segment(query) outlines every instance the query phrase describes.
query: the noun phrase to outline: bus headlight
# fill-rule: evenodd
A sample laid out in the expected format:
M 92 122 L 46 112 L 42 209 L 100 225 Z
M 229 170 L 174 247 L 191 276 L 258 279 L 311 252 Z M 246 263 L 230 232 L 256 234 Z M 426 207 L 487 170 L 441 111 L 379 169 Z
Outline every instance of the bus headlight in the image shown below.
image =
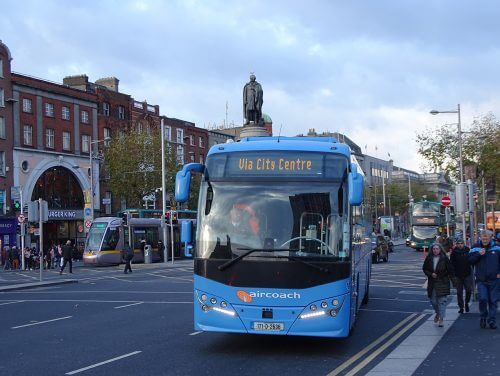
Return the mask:
M 204 313 L 209 313 L 207 312 L 213 311 L 229 316 L 236 316 L 236 311 L 225 301 L 217 297 L 204 293 L 200 293 L 196 291 L 197 300 L 200 305 L 201 309 Z M 219 300 L 220 307 L 216 305 Z

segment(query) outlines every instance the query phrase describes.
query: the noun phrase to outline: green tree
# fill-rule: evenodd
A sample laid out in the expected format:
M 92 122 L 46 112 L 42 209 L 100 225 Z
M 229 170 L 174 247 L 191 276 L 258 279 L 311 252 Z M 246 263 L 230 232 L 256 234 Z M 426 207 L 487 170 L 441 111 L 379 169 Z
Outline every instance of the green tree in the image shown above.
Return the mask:
M 488 177 L 494 177 L 496 173 L 500 168 L 499 150 L 500 140 L 500 123 L 493 114 L 489 114 L 473 121 L 469 131 L 462 133 L 462 153 L 463 165 L 474 165 Z M 419 146 L 418 152 L 426 159 L 432 168 L 442 168 L 450 178 L 457 182 L 460 180 L 459 167 L 459 161 L 458 134 L 456 126 L 443 125 L 435 129 L 428 129 L 417 135 L 417 142 Z
M 105 152 L 105 165 L 108 185 L 114 196 L 125 199 L 128 207 L 142 207 L 144 197 L 154 193 L 157 188 L 161 187 L 162 166 L 161 159 L 161 143 L 160 130 L 154 127 L 148 132 L 138 132 L 131 128 L 125 131 L 115 134 Z M 173 196 L 176 172 L 181 168 L 174 151 L 170 144 L 166 144 L 165 162 L 166 174 L 166 190 Z

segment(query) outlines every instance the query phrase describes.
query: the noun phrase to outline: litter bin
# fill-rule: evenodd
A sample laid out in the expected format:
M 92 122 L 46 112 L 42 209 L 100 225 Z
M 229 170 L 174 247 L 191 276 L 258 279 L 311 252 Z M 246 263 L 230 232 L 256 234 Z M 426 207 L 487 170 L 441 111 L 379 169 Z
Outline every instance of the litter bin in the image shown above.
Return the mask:
M 148 264 L 152 263 L 152 249 L 151 245 L 147 244 L 144 249 L 144 261 L 147 265 Z

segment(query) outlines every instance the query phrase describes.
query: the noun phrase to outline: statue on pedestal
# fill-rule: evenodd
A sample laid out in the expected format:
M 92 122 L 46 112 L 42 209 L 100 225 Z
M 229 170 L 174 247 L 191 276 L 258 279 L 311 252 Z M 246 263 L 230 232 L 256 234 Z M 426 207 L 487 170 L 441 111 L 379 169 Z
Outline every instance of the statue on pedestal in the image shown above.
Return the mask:
M 244 85 L 243 94 L 243 112 L 245 120 L 244 126 L 262 126 L 262 113 L 263 95 L 263 91 L 261 85 L 257 82 L 254 74 L 250 74 L 250 82 Z

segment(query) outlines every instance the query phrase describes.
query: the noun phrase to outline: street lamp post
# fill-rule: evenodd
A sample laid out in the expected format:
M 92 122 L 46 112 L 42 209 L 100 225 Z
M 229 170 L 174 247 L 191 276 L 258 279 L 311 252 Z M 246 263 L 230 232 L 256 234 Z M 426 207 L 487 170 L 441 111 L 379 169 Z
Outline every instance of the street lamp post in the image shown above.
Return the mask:
M 111 140 L 110 136 L 105 138 L 101 140 L 95 140 L 93 142 L 90 138 L 89 151 L 90 173 L 90 193 L 91 213 L 91 217 L 93 221 L 94 219 L 94 199 L 93 178 L 93 145 L 96 144 L 103 142 L 107 142 Z
M 433 115 L 436 115 L 442 113 L 456 113 L 458 116 L 458 140 L 459 156 L 460 184 L 464 183 L 463 163 L 462 150 L 462 138 L 461 121 L 460 104 L 457 105 L 457 110 L 441 111 L 433 110 L 429 112 Z M 466 243 L 466 234 L 465 217 L 465 213 L 462 213 L 463 239 Z

